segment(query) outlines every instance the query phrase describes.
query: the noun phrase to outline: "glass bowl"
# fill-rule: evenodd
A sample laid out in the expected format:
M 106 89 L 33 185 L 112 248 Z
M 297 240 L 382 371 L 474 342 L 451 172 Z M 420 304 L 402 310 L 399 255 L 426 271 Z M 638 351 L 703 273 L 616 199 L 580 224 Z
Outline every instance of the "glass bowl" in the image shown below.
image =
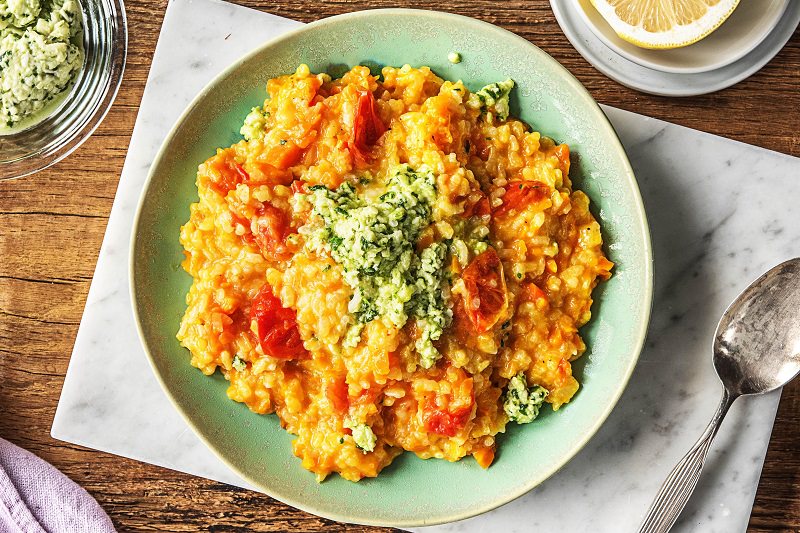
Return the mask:
M 69 94 L 57 109 L 45 119 L 24 130 L 12 134 L 0 136 L 0 180 L 16 178 L 31 174 L 55 164 L 78 148 L 94 131 L 104 118 L 116 96 L 124 70 L 127 48 L 127 23 L 123 0 L 80 0 L 84 26 L 83 31 L 84 63 Z

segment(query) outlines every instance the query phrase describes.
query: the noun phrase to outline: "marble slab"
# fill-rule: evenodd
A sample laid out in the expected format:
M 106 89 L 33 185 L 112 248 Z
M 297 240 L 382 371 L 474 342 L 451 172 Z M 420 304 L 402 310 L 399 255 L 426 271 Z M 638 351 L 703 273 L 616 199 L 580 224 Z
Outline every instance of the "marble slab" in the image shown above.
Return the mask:
M 652 230 L 656 269 L 655 301 L 649 337 L 632 380 L 612 415 L 588 445 L 562 470 L 527 495 L 490 513 L 454 524 L 419 529 L 423 531 L 568 531 L 633 532 L 665 475 L 699 435 L 713 413 L 722 390 L 711 367 L 710 346 L 715 324 L 729 302 L 753 279 L 774 264 L 800 254 L 800 227 L 796 224 L 800 194 L 800 160 L 609 107 L 604 108 L 624 142 L 639 181 Z M 129 243 L 135 207 L 152 159 L 165 136 L 188 102 L 212 78 L 243 53 L 300 23 L 214 0 L 170 0 L 53 425 L 51 434 L 58 439 L 247 488 L 247 484 L 218 460 L 193 433 L 162 392 L 150 368 L 136 334 L 127 282 Z M 700 485 L 675 529 L 682 532 L 725 533 L 745 531 L 780 395 L 775 393 L 763 397 L 738 400 L 719 433 Z

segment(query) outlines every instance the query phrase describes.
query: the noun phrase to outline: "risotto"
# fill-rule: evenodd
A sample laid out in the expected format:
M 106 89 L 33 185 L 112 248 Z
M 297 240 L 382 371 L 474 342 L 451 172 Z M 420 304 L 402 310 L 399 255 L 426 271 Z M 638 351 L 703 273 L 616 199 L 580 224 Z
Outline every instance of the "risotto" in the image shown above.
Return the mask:
M 229 382 L 228 397 L 261 414 L 275 413 L 294 438 L 293 451 L 320 481 L 334 471 L 350 481 L 375 476 L 405 449 L 426 458 L 456 461 L 470 454 L 484 469 L 494 461 L 497 435 L 510 423 L 531 423 L 545 403 L 558 411 L 579 388 L 570 365 L 586 349 L 577 329 L 590 319 L 593 287 L 610 276 L 611 263 L 603 255 L 601 233 L 584 193 L 571 189 L 569 147 L 542 136 L 509 114 L 509 95 L 515 83 L 507 79 L 472 93 L 461 83 L 442 80 L 426 67 L 385 67 L 379 77 L 359 65 L 337 80 L 301 65 L 294 74 L 269 80 L 267 101 L 248 115 L 241 130 L 244 140 L 218 151 L 198 168 L 198 200 L 180 234 L 186 257 L 182 267 L 194 278 L 177 338 L 191 353 L 191 364 L 209 376 L 219 370 Z

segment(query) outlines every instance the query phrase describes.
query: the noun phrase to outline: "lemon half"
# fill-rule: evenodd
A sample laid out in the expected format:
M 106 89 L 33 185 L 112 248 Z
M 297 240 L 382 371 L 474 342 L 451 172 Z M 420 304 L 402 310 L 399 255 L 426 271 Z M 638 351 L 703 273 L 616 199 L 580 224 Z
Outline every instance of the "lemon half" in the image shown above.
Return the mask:
M 738 4 L 740 0 L 591 0 L 592 4 L 623 40 L 644 48 L 661 49 L 676 48 L 689 45 L 702 39 L 718 28 L 731 14 Z

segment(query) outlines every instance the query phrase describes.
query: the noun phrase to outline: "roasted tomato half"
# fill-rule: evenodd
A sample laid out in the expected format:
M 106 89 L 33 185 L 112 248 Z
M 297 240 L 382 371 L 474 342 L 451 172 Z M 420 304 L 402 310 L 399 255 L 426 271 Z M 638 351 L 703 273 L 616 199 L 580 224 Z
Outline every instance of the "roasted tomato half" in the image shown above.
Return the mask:
M 268 203 L 264 203 L 258 210 L 254 219 L 254 225 L 255 231 L 252 237 L 266 259 L 274 261 L 281 261 L 289 259 L 292 255 L 293 251 L 287 243 L 287 237 L 293 232 L 283 211 Z
M 469 419 L 471 412 L 471 406 L 465 406 L 452 410 L 443 410 L 438 408 L 433 404 L 429 404 L 426 408 L 425 423 L 425 427 L 427 431 L 441 435 L 450 437 L 454 436 L 465 426 Z
M 255 323 L 255 330 L 261 347 L 265 354 L 279 359 L 291 360 L 307 358 L 308 353 L 304 346 L 298 330 L 295 310 L 283 307 L 280 300 L 275 296 L 270 286 L 266 283 L 258 292 L 252 304 L 250 315 L 251 321 Z
M 357 162 L 363 163 L 367 162 L 370 158 L 371 149 L 386 130 L 386 128 L 376 111 L 375 99 L 372 93 L 368 91 L 360 91 L 358 99 L 354 119 L 354 124 L 349 143 L 350 150 Z
M 242 165 L 236 162 L 235 157 L 235 151 L 231 149 L 220 150 L 220 151 L 201 165 L 200 173 L 206 177 L 208 186 L 222 196 L 226 196 L 228 192 L 236 188 L 239 183 L 247 182 L 250 178 Z
M 429 432 L 444 436 L 451 437 L 459 433 L 469 422 L 475 402 L 472 378 L 468 378 L 464 370 L 450 367 L 445 372 L 444 379 L 450 383 L 450 392 L 444 394 L 440 392 L 429 397 L 424 401 L 422 414 L 425 429 Z
M 544 183 L 533 181 L 510 181 L 506 187 L 506 191 L 502 198 L 503 203 L 495 209 L 494 216 L 502 216 L 515 211 L 521 211 L 531 204 L 536 203 L 542 200 L 550 194 L 549 187 Z
M 476 333 L 483 333 L 492 328 L 504 314 L 507 308 L 508 300 L 507 290 L 501 261 L 494 248 L 490 248 L 473 259 L 463 272 L 462 277 L 466 291 L 463 304 L 464 311 Z
M 492 214 L 489 199 L 481 192 L 471 194 L 465 201 L 464 206 L 464 210 L 462 214 L 463 218 L 469 218 L 473 216 L 483 216 Z

